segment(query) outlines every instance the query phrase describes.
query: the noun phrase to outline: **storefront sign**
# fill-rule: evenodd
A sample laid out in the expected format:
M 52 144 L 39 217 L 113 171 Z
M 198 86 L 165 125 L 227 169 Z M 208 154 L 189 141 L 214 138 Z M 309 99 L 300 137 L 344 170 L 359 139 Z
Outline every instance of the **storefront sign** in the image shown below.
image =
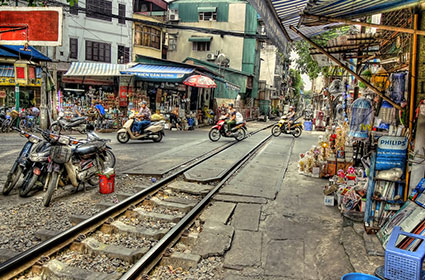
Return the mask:
M 132 87 L 124 86 L 120 86 L 119 97 L 119 101 L 120 107 L 126 107 L 127 105 L 128 95 L 134 93 L 134 88 Z
M 137 73 L 137 77 L 138 76 L 142 78 L 161 79 L 180 79 L 184 77 L 184 74 L 172 73 Z
M 384 136 L 379 138 L 378 143 L 378 149 L 376 163 L 376 170 L 386 170 L 394 168 L 399 168 L 404 170 L 407 155 L 406 154 L 408 144 L 407 137 L 402 137 Z
M 14 86 L 16 85 L 15 80 L 15 78 L 5 77 L 0 77 L 0 86 Z M 30 81 L 26 86 L 33 86 L 40 87 L 41 85 L 41 80 L 40 78 L 33 80 L 32 78 Z

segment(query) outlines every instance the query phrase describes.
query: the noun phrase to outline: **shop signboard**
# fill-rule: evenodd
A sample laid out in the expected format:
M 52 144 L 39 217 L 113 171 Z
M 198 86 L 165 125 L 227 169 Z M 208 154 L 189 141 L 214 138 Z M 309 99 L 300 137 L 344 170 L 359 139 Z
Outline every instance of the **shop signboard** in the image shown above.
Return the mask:
M 387 170 L 393 168 L 400 168 L 404 170 L 405 166 L 406 156 L 408 141 L 406 137 L 384 136 L 379 138 L 378 143 L 378 148 L 376 164 L 376 170 Z
M 16 85 L 15 80 L 15 78 L 11 77 L 0 77 L 0 86 L 14 86 Z M 40 78 L 33 80 L 32 79 L 29 81 L 32 81 L 25 85 L 27 86 L 31 86 L 40 87 L 41 85 L 41 79 Z

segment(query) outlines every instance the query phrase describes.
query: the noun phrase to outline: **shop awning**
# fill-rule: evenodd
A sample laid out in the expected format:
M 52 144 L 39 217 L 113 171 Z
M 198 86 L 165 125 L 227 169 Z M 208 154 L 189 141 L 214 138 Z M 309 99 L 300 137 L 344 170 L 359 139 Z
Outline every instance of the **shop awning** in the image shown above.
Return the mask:
M 14 65 L 6 64 L 0 64 L 0 77 L 4 77 L 13 78 L 15 77 L 15 74 Z M 36 78 L 41 78 L 41 67 L 36 67 L 35 70 Z
M 125 70 L 121 71 L 121 74 L 132 75 L 148 80 L 165 80 L 169 79 L 171 80 L 182 79 L 185 75 L 193 73 L 195 69 L 193 68 L 175 67 L 169 66 L 153 65 L 139 64 L 135 66 Z
M 211 41 L 213 37 L 209 36 L 205 37 L 197 36 L 193 36 L 189 38 L 189 41 L 194 42 L 211 42 Z
M 307 15 L 325 16 L 335 18 L 352 19 L 404 8 L 418 4 L 420 0 L 270 0 L 266 1 L 260 0 L 248 0 L 256 9 L 265 23 L 266 29 L 268 34 L 281 51 L 285 49 L 287 39 L 296 40 L 301 39 L 296 33 L 289 29 L 290 25 L 296 26 L 298 30 L 308 37 L 322 33 L 336 23 L 327 24 L 322 21 L 315 21 L 302 15 Z M 281 34 L 286 34 L 289 36 L 281 36 Z
M 198 13 L 203 12 L 216 12 L 217 8 L 218 7 L 198 7 Z
M 126 69 L 128 65 L 122 64 L 115 64 L 97 63 L 77 62 L 73 62 L 70 68 L 64 76 L 121 76 L 120 72 Z
M 22 45 L 0 45 L 0 50 L 6 51 L 13 54 L 17 55 L 23 59 L 30 59 L 40 61 L 51 61 L 51 59 L 40 52 L 36 49 L 30 46 L 29 46 L 27 50 L 24 50 L 24 46 Z
M 0 56 L 5 57 L 18 58 L 20 57 L 16 54 L 10 52 L 4 49 L 1 49 L 0 47 Z
M 14 77 L 14 66 L 12 65 L 0 65 L 0 77 Z

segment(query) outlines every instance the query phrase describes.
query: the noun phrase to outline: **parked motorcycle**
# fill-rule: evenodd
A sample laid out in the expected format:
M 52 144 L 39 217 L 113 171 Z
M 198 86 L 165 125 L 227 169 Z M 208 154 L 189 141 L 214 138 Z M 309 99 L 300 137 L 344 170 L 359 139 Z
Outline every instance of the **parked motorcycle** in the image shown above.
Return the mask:
M 11 192 L 14 187 L 19 187 L 19 183 L 24 176 L 25 172 L 29 167 L 29 162 L 28 157 L 34 144 L 39 143 L 42 139 L 34 135 L 27 133 L 16 128 L 13 128 L 21 133 L 19 135 L 26 137 L 28 140 L 26 144 L 23 147 L 7 176 L 7 178 L 2 191 L 3 195 L 7 195 Z
M 47 169 L 49 174 L 45 183 L 46 192 L 43 199 L 44 206 L 49 206 L 52 197 L 60 182 L 65 186 L 70 183 L 78 190 L 79 186 L 87 183 L 94 184 L 97 180 L 97 175 L 105 170 L 105 160 L 104 155 L 108 145 L 103 141 L 98 141 L 82 143 L 76 139 L 63 135 L 54 135 L 52 138 L 49 159 L 49 165 Z M 73 149 L 71 145 L 78 145 Z
M 164 131 L 165 121 L 161 120 L 162 121 L 153 122 L 147 127 L 143 129 L 142 133 L 138 136 L 135 136 L 132 131 L 132 129 L 134 122 L 134 118 L 130 117 L 129 119 L 117 133 L 117 140 L 121 143 L 126 143 L 130 140 L 152 140 L 155 142 L 160 142 L 165 134 Z
M 22 130 L 28 131 L 32 131 L 34 127 L 35 129 L 36 123 L 36 118 L 33 116 L 25 112 L 23 113 L 21 113 L 19 117 L 20 117 L 19 128 Z
M 6 116 L 6 120 L 3 121 L 1 129 L 2 133 L 11 132 L 13 127 L 17 125 L 17 121 L 19 116 L 19 113 L 15 110 L 11 110 L 13 111 L 8 112 Z
M 212 127 L 209 133 L 209 139 L 214 142 L 218 141 L 222 136 L 225 137 L 233 137 L 238 141 L 239 141 L 243 140 L 246 136 L 247 131 L 246 127 L 246 123 L 245 121 L 241 123 L 236 123 L 236 126 L 232 128 L 228 133 L 226 130 L 227 125 L 226 122 L 226 118 L 222 117 L 218 120 L 218 121 L 216 125 Z
M 35 146 L 28 159 L 32 162 L 32 167 L 26 175 L 23 183 L 20 189 L 20 196 L 28 196 L 28 194 L 38 186 L 44 186 L 46 182 L 48 172 L 47 168 L 49 164 L 49 157 L 51 150 L 51 145 L 49 142 L 52 136 L 47 132 L 40 131 L 46 140 Z M 114 168 L 115 166 L 116 160 L 111 148 L 105 143 L 111 140 L 106 139 L 102 139 L 93 131 L 94 127 L 92 125 L 88 125 L 87 135 L 87 139 L 77 140 L 75 139 L 73 143 L 78 140 L 78 144 L 87 144 L 91 142 L 104 142 L 106 146 L 104 151 L 100 155 L 104 163 L 105 168 Z M 93 179 L 88 182 L 94 184 L 98 182 Z M 73 153 L 79 146 L 72 147 L 72 151 Z
M 86 130 L 86 126 L 88 122 L 88 118 L 86 117 L 80 117 L 74 118 L 70 120 L 69 121 L 64 118 L 64 113 L 60 112 L 57 120 L 53 122 L 50 126 L 49 130 L 57 134 L 61 134 L 62 130 L 66 130 L 70 131 L 75 130 L 83 134 L 84 134 Z
M 302 134 L 303 127 L 301 122 L 297 122 L 297 119 L 294 121 L 290 129 L 288 129 L 289 125 L 289 121 L 287 117 L 286 116 L 282 116 L 279 122 L 272 127 L 271 132 L 273 136 L 277 137 L 282 133 L 286 134 L 290 134 L 297 138 Z

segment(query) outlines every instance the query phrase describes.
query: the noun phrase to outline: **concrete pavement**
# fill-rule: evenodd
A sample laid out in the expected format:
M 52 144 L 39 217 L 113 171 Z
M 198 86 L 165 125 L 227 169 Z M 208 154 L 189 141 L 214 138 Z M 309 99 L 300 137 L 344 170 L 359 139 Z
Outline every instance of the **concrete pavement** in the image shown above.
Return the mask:
M 213 234 L 219 227 L 226 226 L 224 233 L 234 230 L 230 248 L 224 253 L 223 274 L 225 280 L 276 279 L 282 280 L 297 279 L 319 279 L 324 280 L 339 279 L 345 274 L 353 271 L 373 274 L 375 268 L 383 264 L 383 258 L 369 255 L 368 245 L 374 237 L 363 238 L 362 225 L 344 221 L 336 207 L 325 207 L 323 200 L 323 187 L 327 181 L 299 175 L 297 166 L 299 153 L 303 153 L 317 141 L 317 134 L 305 133 L 295 141 L 292 149 L 292 138 L 286 135 L 275 139 L 250 163 L 221 190 L 212 206 L 221 202 L 220 208 L 235 209 L 230 217 L 226 218 L 226 222 L 219 222 L 213 210 L 203 216 L 206 222 L 204 228 L 206 240 L 200 239 L 201 244 L 214 243 Z M 203 251 L 203 255 L 209 255 L 208 252 Z

